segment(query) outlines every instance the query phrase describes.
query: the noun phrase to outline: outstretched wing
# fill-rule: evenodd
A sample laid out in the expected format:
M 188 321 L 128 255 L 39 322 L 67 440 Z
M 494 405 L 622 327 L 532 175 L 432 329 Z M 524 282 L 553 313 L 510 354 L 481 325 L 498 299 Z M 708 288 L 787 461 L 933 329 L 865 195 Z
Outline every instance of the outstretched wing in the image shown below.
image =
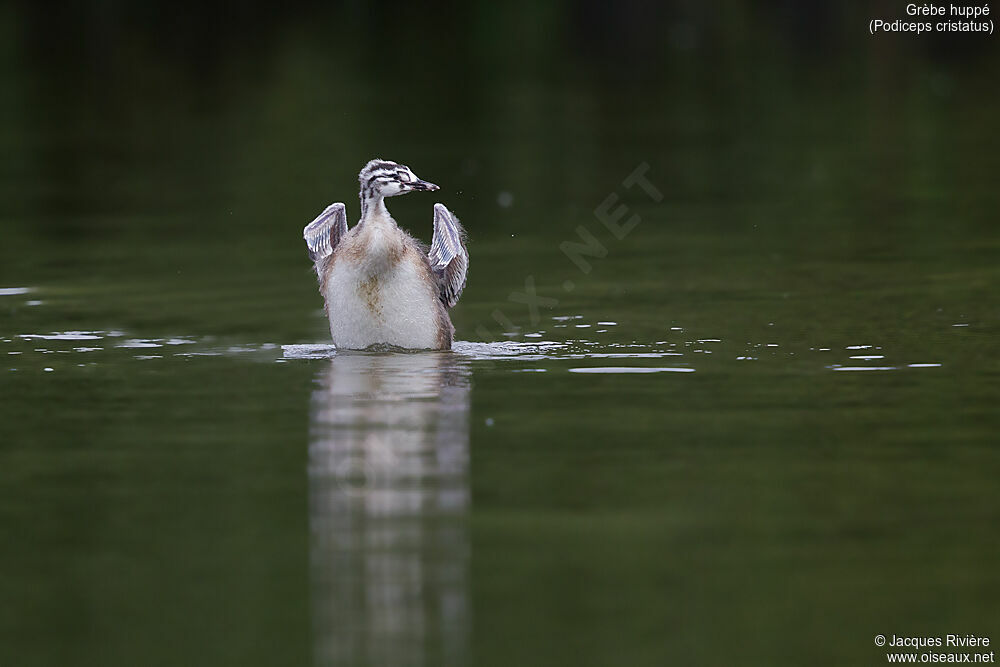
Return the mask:
M 316 262 L 332 254 L 338 243 L 348 231 L 346 209 L 344 203 L 334 203 L 329 206 L 318 216 L 303 229 L 303 236 L 306 242 L 310 259 Z
M 440 299 L 449 309 L 456 304 L 465 285 L 468 266 L 468 254 L 465 244 L 465 232 L 458 220 L 444 205 L 439 203 L 434 205 L 434 229 L 432 243 L 428 257 L 433 271 L 438 281 Z

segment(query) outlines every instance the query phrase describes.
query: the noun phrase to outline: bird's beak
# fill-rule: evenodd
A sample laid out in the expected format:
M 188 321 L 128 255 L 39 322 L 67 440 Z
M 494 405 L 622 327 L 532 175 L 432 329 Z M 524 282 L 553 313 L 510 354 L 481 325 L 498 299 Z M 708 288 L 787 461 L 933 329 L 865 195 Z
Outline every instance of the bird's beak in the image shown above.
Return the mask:
M 418 191 L 434 191 L 439 190 L 439 186 L 435 184 L 425 181 L 421 180 L 417 180 L 407 184 L 411 190 Z

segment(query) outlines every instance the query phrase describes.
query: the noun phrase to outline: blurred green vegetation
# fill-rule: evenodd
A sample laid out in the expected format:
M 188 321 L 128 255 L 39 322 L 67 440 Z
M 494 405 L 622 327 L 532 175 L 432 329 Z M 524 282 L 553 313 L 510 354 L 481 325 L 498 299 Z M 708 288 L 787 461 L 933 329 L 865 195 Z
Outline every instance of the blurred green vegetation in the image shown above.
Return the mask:
M 594 224 L 593 209 L 643 160 L 668 202 L 649 211 L 643 233 L 618 244 L 608 263 L 642 264 L 649 280 L 666 282 L 672 265 L 711 263 L 707 249 L 676 244 L 658 263 L 630 255 L 663 247 L 645 242 L 652 227 L 665 237 L 707 225 L 758 253 L 816 263 L 830 256 L 905 260 L 899 275 L 942 261 L 984 267 L 995 259 L 994 209 L 996 52 L 984 38 L 871 37 L 860 26 L 865 11 L 835 3 L 720 3 L 712 6 L 579 3 L 488 5 L 284 5 L 263 10 L 224 2 L 188 8 L 166 3 L 70 3 L 58 9 L 22 2 L 0 12 L 5 54 L 0 143 L 7 157 L 0 186 L 0 282 L 110 289 L 109 304 L 130 288 L 152 300 L 149 309 L 204 333 L 245 331 L 250 323 L 202 301 L 219 288 L 234 298 L 281 290 L 295 319 L 316 302 L 304 273 L 297 229 L 332 200 L 345 201 L 356 216 L 356 169 L 374 154 L 399 159 L 446 188 L 440 195 L 468 224 L 479 265 L 503 259 L 469 283 L 468 302 L 501 300 L 528 275 L 554 268 L 557 286 L 573 268 L 557 250 L 579 224 Z M 431 200 L 413 197 L 391 202 L 399 220 L 426 239 Z M 169 303 L 158 303 L 155 285 L 171 284 Z M 472 307 L 468 329 L 490 316 Z M 285 326 L 280 335 L 304 338 L 311 333 Z M 634 207 L 646 203 L 639 193 L 621 192 Z M 512 195 L 511 208 L 496 205 L 500 192 Z

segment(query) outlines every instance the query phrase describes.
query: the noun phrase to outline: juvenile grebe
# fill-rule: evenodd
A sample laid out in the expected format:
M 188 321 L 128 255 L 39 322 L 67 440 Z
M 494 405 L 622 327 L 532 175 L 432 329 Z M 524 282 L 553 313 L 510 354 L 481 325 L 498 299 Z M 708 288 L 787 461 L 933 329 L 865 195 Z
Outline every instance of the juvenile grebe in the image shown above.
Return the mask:
M 384 198 L 416 191 L 436 191 L 438 186 L 420 179 L 407 167 L 390 161 L 376 159 L 367 163 L 359 174 L 361 217 L 357 225 L 348 230 L 345 204 L 335 202 L 304 228 L 303 235 L 316 271 L 335 347 L 346 349 L 364 349 L 374 345 L 388 345 L 413 349 L 450 349 L 455 331 L 447 311 L 457 303 L 466 281 L 468 255 L 464 242 L 464 231 L 457 218 L 441 203 L 434 204 L 433 239 L 429 250 L 397 225 L 386 208 Z

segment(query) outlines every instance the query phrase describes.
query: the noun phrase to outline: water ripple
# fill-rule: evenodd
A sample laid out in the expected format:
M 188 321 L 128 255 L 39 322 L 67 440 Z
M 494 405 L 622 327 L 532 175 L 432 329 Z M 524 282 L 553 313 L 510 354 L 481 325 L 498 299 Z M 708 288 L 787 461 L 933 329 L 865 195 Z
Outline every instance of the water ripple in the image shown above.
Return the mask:
M 807 353 L 831 353 L 831 347 L 812 347 L 796 350 L 786 343 L 762 342 L 736 345 L 719 337 L 693 337 L 689 340 L 638 342 L 606 342 L 599 339 L 543 340 L 544 331 L 537 331 L 522 340 L 501 340 L 493 342 L 454 341 L 453 354 L 472 361 L 512 361 L 521 362 L 509 372 L 547 372 L 549 362 L 601 360 L 620 360 L 634 365 L 589 367 L 578 363 L 568 370 L 575 373 L 610 374 L 711 371 L 726 371 L 727 363 L 752 361 L 760 368 L 798 358 L 808 363 Z M 124 331 L 111 329 L 13 333 L 0 340 L 7 348 L 5 357 L 23 368 L 51 367 L 53 358 L 76 354 L 89 354 L 105 365 L 124 358 L 152 362 L 173 358 L 238 357 L 281 363 L 297 360 L 331 359 L 339 354 L 332 343 L 295 344 L 251 343 L 185 335 L 157 337 L 139 337 Z M 844 356 L 858 365 L 831 363 L 828 356 L 822 368 L 839 372 L 861 372 L 940 368 L 942 363 L 899 361 L 893 365 L 864 365 L 856 362 L 877 362 L 887 358 L 880 345 L 861 344 L 834 348 L 865 352 Z M 678 357 L 679 365 L 674 367 L 653 366 L 649 360 L 664 359 Z M 367 352 L 413 352 L 392 347 Z M 757 355 L 756 350 L 769 352 L 767 357 Z M 45 347 L 35 347 L 40 340 L 46 342 Z M 571 315 L 561 317 L 572 320 L 579 317 Z
M 673 367 L 579 367 L 569 369 L 570 372 L 577 373 L 610 374 L 631 374 L 650 373 L 671 372 L 686 373 L 695 372 L 695 368 Z

